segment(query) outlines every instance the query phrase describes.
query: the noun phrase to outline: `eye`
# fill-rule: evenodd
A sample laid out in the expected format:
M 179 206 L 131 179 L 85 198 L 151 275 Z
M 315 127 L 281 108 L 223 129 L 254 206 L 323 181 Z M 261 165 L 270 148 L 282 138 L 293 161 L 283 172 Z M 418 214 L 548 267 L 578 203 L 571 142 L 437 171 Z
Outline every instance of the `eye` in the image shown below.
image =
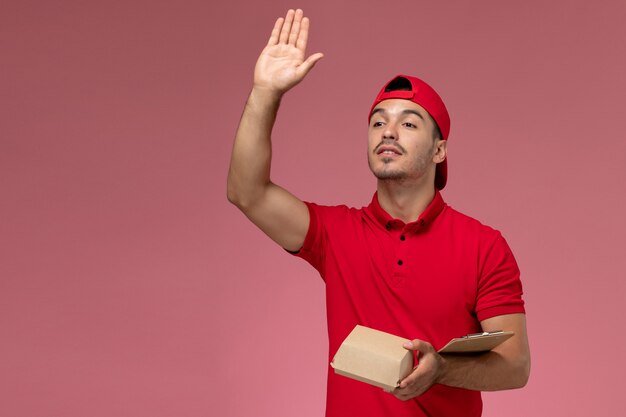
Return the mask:
M 384 124 L 380 121 L 376 121 L 372 123 L 372 127 L 379 127 L 383 125 Z
M 409 128 L 416 128 L 418 127 L 414 124 L 410 122 L 405 122 L 404 125 L 405 126 Z

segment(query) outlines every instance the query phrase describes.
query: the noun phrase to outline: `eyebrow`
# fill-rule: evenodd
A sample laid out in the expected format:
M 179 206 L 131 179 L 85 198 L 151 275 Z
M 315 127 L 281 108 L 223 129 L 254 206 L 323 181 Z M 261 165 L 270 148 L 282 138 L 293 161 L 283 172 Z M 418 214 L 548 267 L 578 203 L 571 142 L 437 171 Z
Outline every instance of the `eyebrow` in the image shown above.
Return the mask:
M 423 120 L 425 120 L 424 116 L 422 114 L 415 110 L 410 109 L 406 109 L 402 111 L 402 114 L 413 114 L 417 116 Z M 372 111 L 370 117 L 374 116 L 377 113 L 386 113 L 385 109 L 381 108 L 377 108 Z

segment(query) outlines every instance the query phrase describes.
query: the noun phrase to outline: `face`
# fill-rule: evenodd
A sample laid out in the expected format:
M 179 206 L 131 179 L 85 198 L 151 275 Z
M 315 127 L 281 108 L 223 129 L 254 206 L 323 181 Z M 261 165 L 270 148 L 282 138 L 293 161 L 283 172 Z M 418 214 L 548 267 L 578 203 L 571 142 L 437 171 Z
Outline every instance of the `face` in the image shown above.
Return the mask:
M 446 141 L 433 137 L 436 127 L 433 119 L 421 106 L 408 100 L 400 99 L 389 99 L 381 102 L 373 109 L 368 131 L 368 161 L 370 169 L 379 180 L 404 180 L 427 181 L 434 184 L 435 170 L 436 163 L 444 161 L 446 152 Z

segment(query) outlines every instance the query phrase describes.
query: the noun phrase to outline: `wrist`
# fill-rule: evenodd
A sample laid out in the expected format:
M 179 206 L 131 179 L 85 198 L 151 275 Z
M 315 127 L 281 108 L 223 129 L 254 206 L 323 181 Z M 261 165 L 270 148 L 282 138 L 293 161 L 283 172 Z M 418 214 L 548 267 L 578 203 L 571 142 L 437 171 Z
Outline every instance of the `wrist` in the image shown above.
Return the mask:
M 258 85 L 254 85 L 251 92 L 251 96 L 255 99 L 266 101 L 272 101 L 279 102 L 283 96 L 284 92 L 279 90 L 268 87 Z
M 447 379 L 450 364 L 446 357 L 437 353 L 438 371 L 437 375 L 435 379 L 435 383 L 444 384 Z
M 273 120 L 279 108 L 282 94 L 274 90 L 254 86 L 250 94 L 246 104 L 246 108 L 254 112 L 259 112 L 263 114 L 271 114 Z

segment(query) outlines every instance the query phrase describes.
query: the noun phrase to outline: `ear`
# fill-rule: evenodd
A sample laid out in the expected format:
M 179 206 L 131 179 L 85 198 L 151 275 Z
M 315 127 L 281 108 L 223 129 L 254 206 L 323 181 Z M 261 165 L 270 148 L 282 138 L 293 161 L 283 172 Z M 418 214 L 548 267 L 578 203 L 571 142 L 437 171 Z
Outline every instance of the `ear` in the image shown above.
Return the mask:
M 447 153 L 447 142 L 448 141 L 439 139 L 435 144 L 435 152 L 433 157 L 433 161 L 434 163 L 438 163 L 442 162 L 446 159 Z

